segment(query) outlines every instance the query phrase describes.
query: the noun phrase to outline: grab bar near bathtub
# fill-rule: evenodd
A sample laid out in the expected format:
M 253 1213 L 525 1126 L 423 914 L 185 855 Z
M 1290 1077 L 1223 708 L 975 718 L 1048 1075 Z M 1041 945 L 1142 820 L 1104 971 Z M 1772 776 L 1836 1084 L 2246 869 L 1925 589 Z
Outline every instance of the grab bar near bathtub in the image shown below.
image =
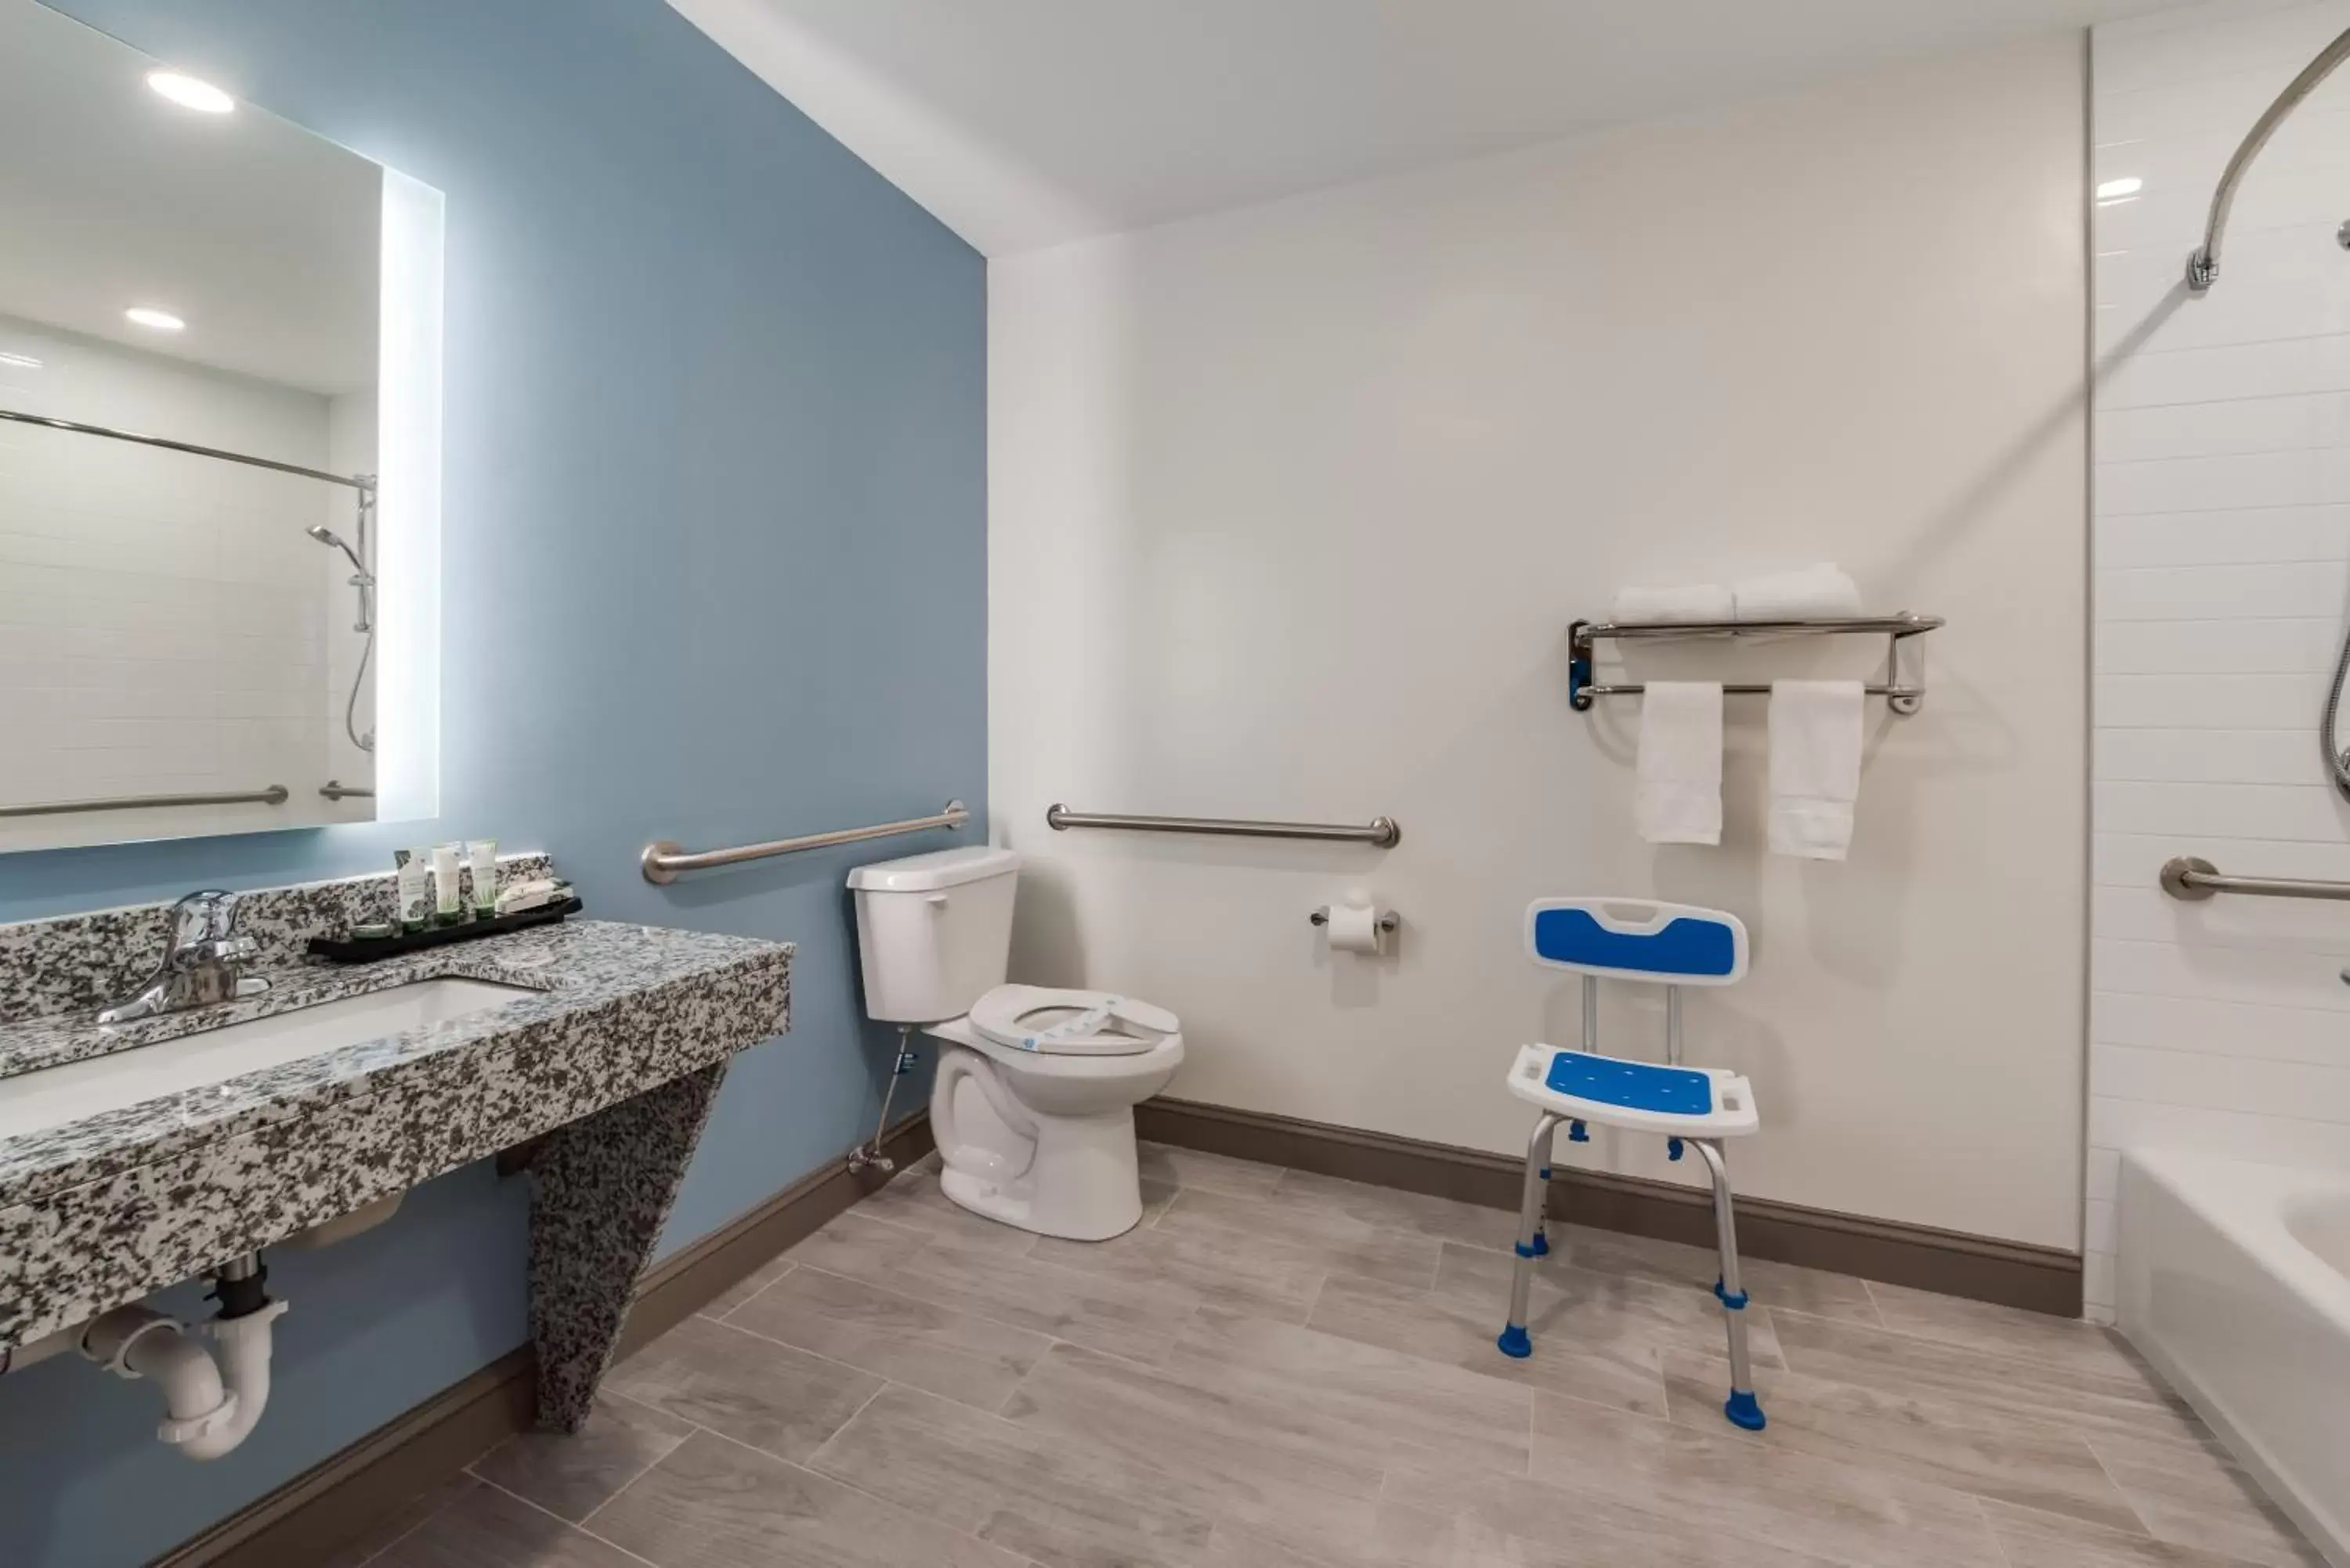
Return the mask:
M 2164 892 L 2178 899 L 2200 902 L 2220 893 L 2323 900 L 2350 900 L 2350 882 L 2295 878 L 2244 877 L 2221 874 L 2209 860 L 2194 857 L 2178 857 L 2165 863 L 2158 877 Z

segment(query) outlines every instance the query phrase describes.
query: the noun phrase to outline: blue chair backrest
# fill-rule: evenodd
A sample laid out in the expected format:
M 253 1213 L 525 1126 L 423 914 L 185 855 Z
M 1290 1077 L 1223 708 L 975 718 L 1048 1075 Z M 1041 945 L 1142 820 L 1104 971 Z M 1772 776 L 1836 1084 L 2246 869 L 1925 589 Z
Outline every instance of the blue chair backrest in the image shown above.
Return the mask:
M 1745 974 L 1750 951 L 1746 929 L 1735 916 L 1723 911 L 1642 898 L 1576 898 L 1535 900 L 1526 910 L 1526 942 L 1529 954 L 1537 963 L 1596 977 L 1667 984 L 1715 986 L 1733 983 Z

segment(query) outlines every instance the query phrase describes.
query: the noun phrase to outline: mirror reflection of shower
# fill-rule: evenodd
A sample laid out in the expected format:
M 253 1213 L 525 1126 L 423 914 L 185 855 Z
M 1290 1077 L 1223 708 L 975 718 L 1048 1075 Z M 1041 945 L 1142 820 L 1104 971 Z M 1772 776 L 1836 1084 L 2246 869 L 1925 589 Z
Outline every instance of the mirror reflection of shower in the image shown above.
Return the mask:
M 375 494 L 372 478 L 359 475 L 358 543 L 357 548 L 325 524 L 312 524 L 306 531 L 313 539 L 341 551 L 354 569 L 348 582 L 357 594 L 357 617 L 353 630 L 365 637 L 360 658 L 355 670 L 346 704 L 345 730 L 353 746 L 369 754 L 375 751 L 375 735 L 372 727 L 363 734 L 356 728 L 356 706 L 366 677 L 375 641 L 373 598 L 376 579 L 367 562 L 370 516 L 374 504 Z

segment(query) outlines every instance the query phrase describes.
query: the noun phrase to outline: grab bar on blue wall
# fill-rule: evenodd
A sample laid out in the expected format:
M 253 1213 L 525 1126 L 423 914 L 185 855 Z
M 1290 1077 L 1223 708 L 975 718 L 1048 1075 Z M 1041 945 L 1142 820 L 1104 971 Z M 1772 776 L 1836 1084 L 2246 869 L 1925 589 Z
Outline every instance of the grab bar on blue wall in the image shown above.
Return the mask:
M 640 857 L 641 871 L 647 881 L 661 885 L 672 882 L 681 872 L 715 867 L 797 852 L 940 828 L 959 829 L 969 821 L 969 811 L 960 800 L 951 800 L 941 813 L 934 815 L 710 851 L 689 852 L 674 842 L 661 841 L 648 845 Z

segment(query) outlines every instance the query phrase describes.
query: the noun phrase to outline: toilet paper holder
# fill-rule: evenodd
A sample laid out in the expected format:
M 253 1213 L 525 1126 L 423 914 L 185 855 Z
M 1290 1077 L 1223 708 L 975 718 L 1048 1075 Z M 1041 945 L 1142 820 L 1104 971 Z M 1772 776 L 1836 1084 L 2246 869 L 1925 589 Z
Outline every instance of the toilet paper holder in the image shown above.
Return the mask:
M 1378 929 L 1382 933 L 1392 934 L 1399 929 L 1399 917 L 1394 910 L 1383 911 L 1377 923 Z M 1329 909 L 1327 905 L 1315 909 L 1309 915 L 1309 922 L 1315 927 L 1326 926 L 1329 919 Z

